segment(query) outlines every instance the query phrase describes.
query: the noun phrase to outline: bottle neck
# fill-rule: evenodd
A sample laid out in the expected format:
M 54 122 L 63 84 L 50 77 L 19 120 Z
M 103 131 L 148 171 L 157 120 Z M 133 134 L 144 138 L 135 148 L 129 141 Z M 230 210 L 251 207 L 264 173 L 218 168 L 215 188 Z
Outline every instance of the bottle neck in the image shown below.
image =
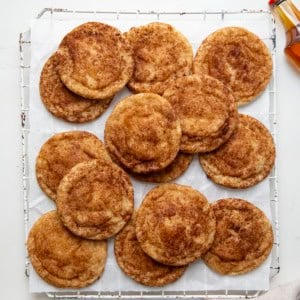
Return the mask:
M 278 0 L 273 4 L 273 8 L 277 13 L 281 20 L 283 25 L 287 32 L 288 31 L 292 29 L 292 28 L 296 26 L 297 23 L 292 16 L 288 1 L 286 0 Z
M 296 17 L 299 22 L 300 20 L 300 12 L 299 10 L 291 0 L 287 0 L 287 1 L 289 4 L 291 9 Z

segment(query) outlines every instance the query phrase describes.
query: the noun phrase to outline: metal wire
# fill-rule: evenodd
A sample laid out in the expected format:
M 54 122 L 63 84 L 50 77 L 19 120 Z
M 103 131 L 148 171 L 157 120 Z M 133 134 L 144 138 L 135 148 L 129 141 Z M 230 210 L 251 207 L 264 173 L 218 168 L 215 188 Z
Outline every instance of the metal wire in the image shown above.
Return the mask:
M 29 129 L 28 124 L 28 117 L 29 107 L 26 107 L 26 94 L 25 89 L 28 89 L 28 84 L 30 66 L 30 62 L 27 60 L 29 56 L 24 56 L 25 51 L 29 55 L 30 47 L 29 32 L 25 32 L 20 34 L 19 39 L 20 67 L 20 93 L 21 115 L 21 127 L 22 149 L 22 171 L 23 193 L 23 200 L 25 232 L 25 238 L 28 234 L 29 210 L 28 194 L 29 188 L 28 166 L 27 145 Z M 29 278 L 29 260 L 27 254 L 25 265 L 25 273 Z
M 77 15 L 84 14 L 112 14 L 118 19 L 123 15 L 132 15 L 136 17 L 143 15 L 155 15 L 158 21 L 161 15 L 176 15 L 180 16 L 189 15 L 200 15 L 205 21 L 208 15 L 219 15 L 222 21 L 227 15 L 246 14 L 266 14 L 270 20 L 270 35 L 267 39 L 271 39 L 272 45 L 271 51 L 273 62 L 273 76 L 269 85 L 269 119 L 272 135 L 276 144 L 277 138 L 277 110 L 276 87 L 276 63 L 275 59 L 276 49 L 276 39 L 275 20 L 269 11 L 258 10 L 225 11 L 171 12 L 143 11 L 82 11 L 53 8 L 45 8 L 38 14 L 37 18 L 46 18 L 48 15 L 52 19 L 55 14 L 63 15 L 65 13 Z M 48 297 L 56 299 L 119 299 L 123 298 L 130 299 L 173 299 L 177 298 L 188 299 L 244 299 L 255 298 L 264 291 L 230 290 L 213 291 L 209 290 L 202 290 L 200 291 L 162 292 L 130 291 L 94 292 L 76 292 L 46 293 Z M 21 109 L 22 139 L 22 166 L 24 213 L 25 235 L 27 238 L 29 226 L 29 210 L 28 193 L 29 189 L 27 145 L 28 141 L 29 127 L 28 113 L 30 108 L 26 106 L 26 100 L 29 104 L 29 93 L 24 92 L 29 86 L 30 62 L 28 58 L 30 53 L 30 31 L 20 34 L 19 42 L 20 58 L 20 93 Z M 270 189 L 271 190 L 270 201 L 274 234 L 274 246 L 272 252 L 272 260 L 270 268 L 270 278 L 274 277 L 280 271 L 279 256 L 279 231 L 278 208 L 278 185 L 277 162 L 275 162 L 275 166 L 269 177 Z M 25 273 L 29 278 L 29 260 L 27 255 L 25 266 Z

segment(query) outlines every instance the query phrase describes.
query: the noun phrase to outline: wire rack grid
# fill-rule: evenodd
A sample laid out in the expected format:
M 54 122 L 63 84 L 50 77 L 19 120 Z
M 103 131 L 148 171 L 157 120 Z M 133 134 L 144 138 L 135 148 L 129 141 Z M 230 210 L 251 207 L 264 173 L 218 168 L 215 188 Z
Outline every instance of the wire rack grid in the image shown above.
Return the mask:
M 276 39 L 275 20 L 270 11 L 261 10 L 221 11 L 184 11 L 180 12 L 174 11 L 163 12 L 155 11 L 92 11 L 84 10 L 80 11 L 56 8 L 45 8 L 38 14 L 37 19 L 46 17 L 63 16 L 63 14 L 74 15 L 96 15 L 100 14 L 111 15 L 118 19 L 125 15 L 131 16 L 155 15 L 158 21 L 161 15 L 173 15 L 177 16 L 192 15 L 198 16 L 204 20 L 210 15 L 218 16 L 222 21 L 228 15 L 241 15 L 241 17 L 246 14 L 264 14 L 270 21 L 270 35 L 267 39 L 271 39 L 271 53 L 273 61 L 273 74 L 269 86 L 269 119 L 270 129 L 276 145 L 277 139 L 277 110 L 276 87 L 276 62 L 275 58 L 276 50 Z M 197 291 L 162 291 L 158 292 L 154 291 L 137 291 L 83 292 L 48 292 L 47 297 L 55 299 L 157 299 L 246 299 L 255 298 L 263 292 L 259 290 L 201 290 Z M 29 98 L 30 62 L 31 41 L 30 36 L 30 30 L 20 34 L 19 39 L 20 67 L 20 86 L 21 120 L 22 160 L 22 172 L 24 212 L 25 236 L 27 238 L 29 227 L 29 200 L 28 196 L 29 188 L 29 181 L 28 170 L 29 170 L 27 149 L 28 145 L 28 135 L 30 131 L 30 122 L 28 115 L 30 108 Z M 270 279 L 280 272 L 279 253 L 279 230 L 278 207 L 278 186 L 277 161 L 269 177 L 270 191 L 270 202 L 274 235 L 274 246 L 272 252 L 272 260 L 270 268 Z M 27 255 L 25 265 L 25 273 L 28 278 L 30 276 L 29 267 L 30 263 Z

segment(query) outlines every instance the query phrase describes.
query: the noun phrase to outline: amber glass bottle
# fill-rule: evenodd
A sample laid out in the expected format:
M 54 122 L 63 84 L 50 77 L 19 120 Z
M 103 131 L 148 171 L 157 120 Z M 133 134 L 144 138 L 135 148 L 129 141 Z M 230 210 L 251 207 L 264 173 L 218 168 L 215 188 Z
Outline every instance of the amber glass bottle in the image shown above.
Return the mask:
M 286 40 L 285 53 L 286 55 L 296 68 L 300 71 L 300 12 L 291 0 L 270 0 L 269 3 L 273 9 L 278 15 L 286 31 Z

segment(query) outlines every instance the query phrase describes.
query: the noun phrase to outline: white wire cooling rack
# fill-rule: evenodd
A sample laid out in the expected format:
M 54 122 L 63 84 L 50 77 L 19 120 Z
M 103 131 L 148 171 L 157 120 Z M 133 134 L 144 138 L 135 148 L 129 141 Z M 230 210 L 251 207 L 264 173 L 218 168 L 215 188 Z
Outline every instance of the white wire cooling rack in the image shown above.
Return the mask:
M 48 8 L 44 8 L 38 15 L 36 19 L 57 17 L 87 15 L 109 15 L 118 19 L 122 16 L 142 15 L 141 16 L 153 15 L 158 21 L 162 15 L 172 15 L 180 17 L 186 15 L 192 15 L 206 20 L 207 16 L 213 15 L 220 20 L 233 16 L 240 16 L 242 19 L 245 15 L 252 14 L 259 14 L 264 15 L 269 21 L 270 27 L 268 39 L 271 41 L 270 45 L 273 62 L 273 76 L 268 87 L 269 97 L 269 117 L 270 129 L 276 144 L 277 130 L 277 114 L 276 91 L 276 66 L 275 62 L 276 44 L 275 20 L 269 11 L 259 10 L 223 11 L 213 11 L 181 12 L 174 11 L 170 12 L 146 11 L 81 11 L 64 9 Z M 258 290 L 201 290 L 197 291 L 120 291 L 100 292 L 55 292 L 47 293 L 48 297 L 56 299 L 159 299 L 242 299 L 255 298 L 264 291 Z M 20 34 L 19 42 L 20 58 L 20 90 L 22 137 L 22 164 L 24 212 L 25 234 L 27 238 L 29 227 L 29 203 L 28 199 L 29 183 L 28 170 L 29 170 L 27 149 L 28 145 L 28 134 L 30 130 L 30 121 L 28 117 L 28 113 L 30 108 L 29 97 L 30 63 L 31 41 L 29 31 Z M 277 162 L 269 177 L 270 191 L 270 203 L 272 215 L 272 220 L 274 232 L 274 246 L 272 252 L 272 260 L 270 268 L 270 279 L 279 273 L 280 268 L 279 259 L 279 231 L 278 208 L 278 189 Z M 29 260 L 27 256 L 25 266 L 25 273 L 29 278 Z

